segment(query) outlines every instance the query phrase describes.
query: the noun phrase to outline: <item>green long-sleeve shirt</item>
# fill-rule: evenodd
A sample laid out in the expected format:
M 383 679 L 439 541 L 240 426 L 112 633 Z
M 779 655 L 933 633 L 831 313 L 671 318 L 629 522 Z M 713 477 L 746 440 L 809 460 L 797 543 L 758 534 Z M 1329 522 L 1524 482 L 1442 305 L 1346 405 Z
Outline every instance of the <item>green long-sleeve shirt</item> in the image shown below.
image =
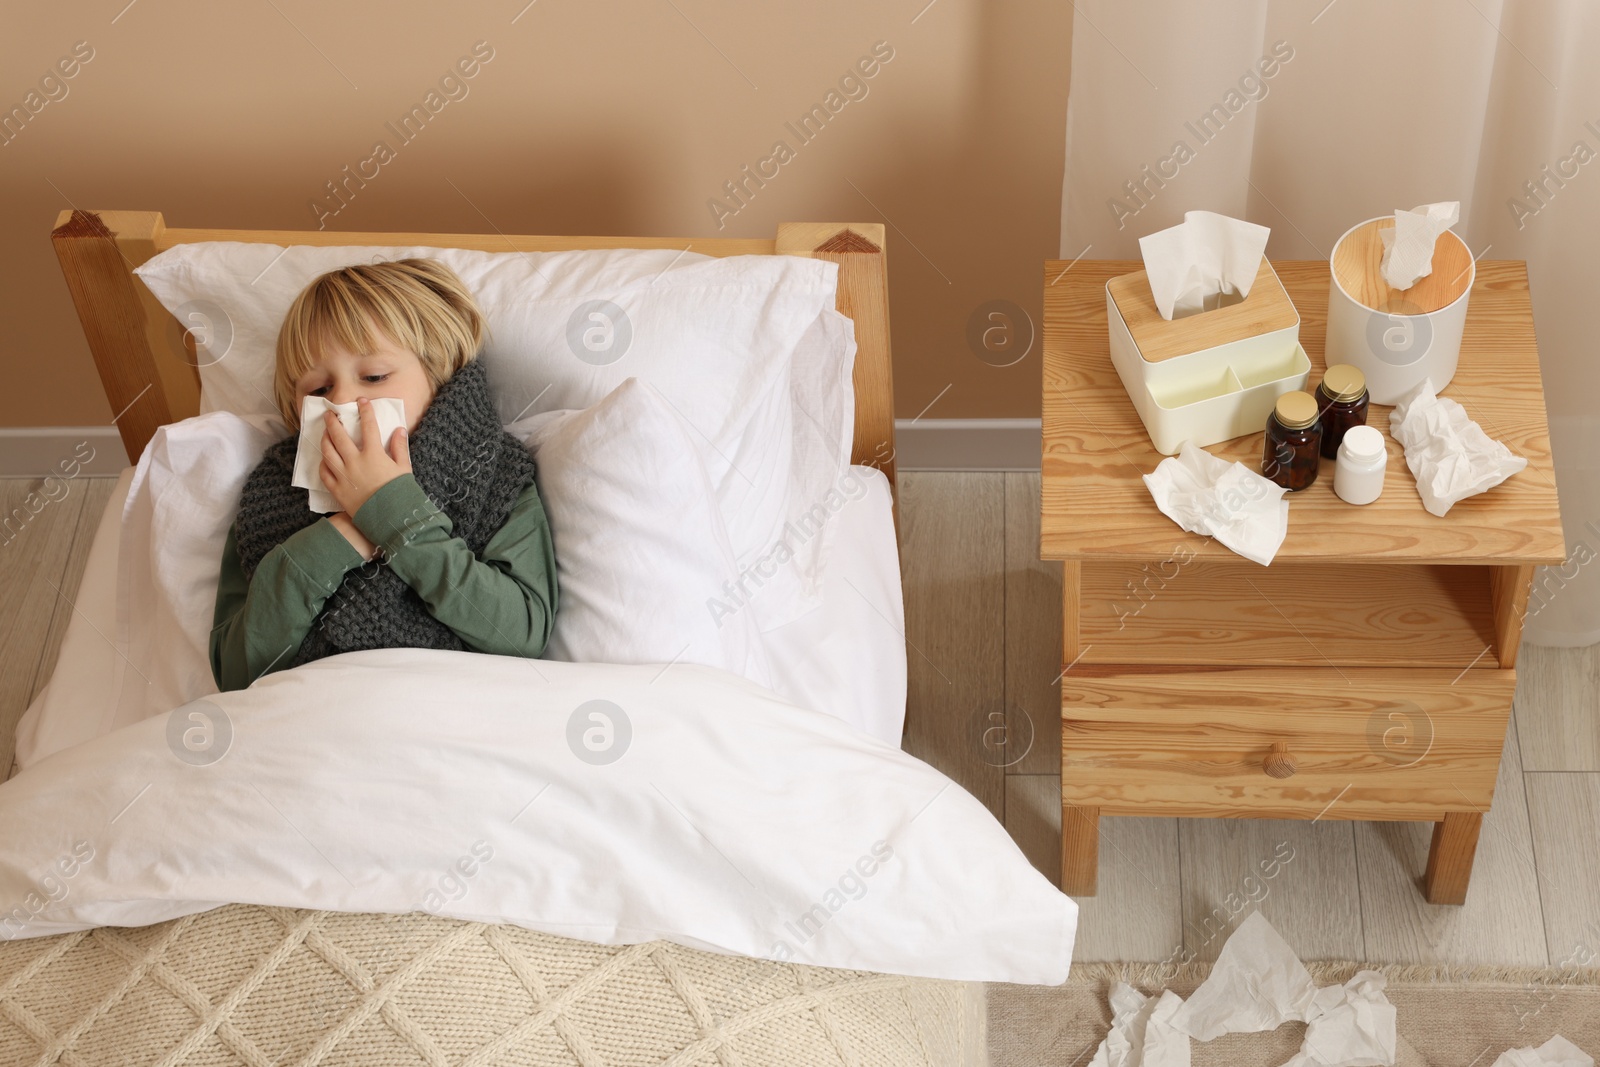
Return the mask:
M 353 516 L 354 525 L 384 553 L 384 563 L 419 594 L 431 615 L 454 631 L 469 649 L 492 654 L 534 657 L 541 655 L 550 636 L 557 607 L 557 588 L 553 541 L 537 488 L 532 484 L 520 494 L 505 524 L 488 542 L 480 559 L 453 531 L 451 520 L 428 498 L 412 474 L 406 473 L 381 486 Z M 285 667 L 310 631 L 324 605 L 350 570 L 370 565 L 330 522 L 323 518 L 291 535 L 264 556 L 250 580 L 245 578 L 231 526 L 225 544 L 210 643 L 210 659 L 215 680 L 222 691 L 245 688 L 261 675 Z

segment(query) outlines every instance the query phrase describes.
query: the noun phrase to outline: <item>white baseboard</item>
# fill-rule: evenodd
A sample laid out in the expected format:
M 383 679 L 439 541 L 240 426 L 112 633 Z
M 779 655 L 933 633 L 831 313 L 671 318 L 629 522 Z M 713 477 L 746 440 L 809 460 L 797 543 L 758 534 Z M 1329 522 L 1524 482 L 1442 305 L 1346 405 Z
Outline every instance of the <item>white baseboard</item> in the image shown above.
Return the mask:
M 896 467 L 903 471 L 1038 471 L 1041 466 L 1041 419 L 921 419 L 896 421 Z
M 40 478 L 52 475 L 64 477 L 77 465 L 75 477 L 117 477 L 129 463 L 120 435 L 115 426 L 90 426 L 86 427 L 52 427 L 0 428 L 0 478 Z

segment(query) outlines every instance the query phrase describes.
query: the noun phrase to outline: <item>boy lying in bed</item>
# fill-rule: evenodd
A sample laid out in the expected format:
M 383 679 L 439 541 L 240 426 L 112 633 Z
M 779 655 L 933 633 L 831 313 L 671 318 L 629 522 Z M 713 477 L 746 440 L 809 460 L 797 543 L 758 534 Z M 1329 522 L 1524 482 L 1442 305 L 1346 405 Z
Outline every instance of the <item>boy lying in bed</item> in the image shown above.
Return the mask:
M 535 482 L 535 463 L 520 441 L 503 431 L 482 366 L 476 359 L 483 331 L 483 318 L 466 287 L 447 266 L 424 258 L 347 267 L 317 277 L 295 300 L 278 335 L 275 398 L 292 434 L 270 448 L 247 481 L 225 546 L 210 643 L 211 667 L 220 690 L 243 689 L 260 676 L 341 652 L 376 648 L 419 647 L 538 657 L 550 636 L 557 599 L 553 541 Z M 309 395 L 358 405 L 362 443 L 359 448 L 329 410 L 320 476 L 341 510 L 323 517 L 309 509 L 307 490 L 292 486 L 303 399 Z M 370 400 L 387 397 L 403 401 L 405 425 L 382 442 Z

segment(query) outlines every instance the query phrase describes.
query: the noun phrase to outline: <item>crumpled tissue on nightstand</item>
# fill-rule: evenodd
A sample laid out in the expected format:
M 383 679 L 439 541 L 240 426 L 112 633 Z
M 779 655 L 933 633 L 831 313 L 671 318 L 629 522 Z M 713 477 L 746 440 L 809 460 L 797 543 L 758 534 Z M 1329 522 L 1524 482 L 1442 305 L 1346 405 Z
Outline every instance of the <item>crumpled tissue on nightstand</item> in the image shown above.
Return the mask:
M 1444 516 L 1457 501 L 1488 490 L 1526 467 L 1527 460 L 1512 453 L 1503 443 L 1489 438 L 1458 402 L 1437 396 L 1430 379 L 1425 379 L 1397 403 L 1390 415 L 1390 433 L 1401 445 L 1426 510 L 1436 516 Z
M 1283 497 L 1287 490 L 1241 464 L 1224 460 L 1184 441 L 1177 456 L 1164 459 L 1152 473 L 1142 476 L 1159 510 L 1187 531 L 1210 536 L 1236 553 L 1264 566 L 1270 563 L 1286 536 L 1289 504 Z

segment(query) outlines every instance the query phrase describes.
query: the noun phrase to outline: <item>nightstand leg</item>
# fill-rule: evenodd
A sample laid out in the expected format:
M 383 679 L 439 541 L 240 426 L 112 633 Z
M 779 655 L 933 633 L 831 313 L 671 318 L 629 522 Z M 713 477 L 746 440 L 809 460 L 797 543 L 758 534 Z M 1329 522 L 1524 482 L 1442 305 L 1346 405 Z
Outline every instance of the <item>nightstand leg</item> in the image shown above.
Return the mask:
M 1063 804 L 1062 825 L 1062 864 L 1060 889 L 1066 894 L 1076 896 L 1092 896 L 1096 894 L 1099 838 L 1098 825 L 1100 808 Z
M 1459 905 L 1465 902 L 1482 820 L 1482 812 L 1449 812 L 1443 820 L 1435 823 L 1425 877 L 1425 898 L 1429 903 Z

